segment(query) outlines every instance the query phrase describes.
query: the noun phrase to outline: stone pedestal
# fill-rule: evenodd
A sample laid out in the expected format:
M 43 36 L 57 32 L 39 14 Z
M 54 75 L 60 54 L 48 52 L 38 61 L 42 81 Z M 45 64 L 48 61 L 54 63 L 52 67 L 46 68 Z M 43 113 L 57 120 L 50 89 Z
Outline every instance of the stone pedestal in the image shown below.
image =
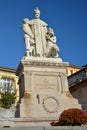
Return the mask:
M 26 58 L 28 57 L 24 57 L 21 61 L 19 67 L 18 65 L 17 74 L 19 77 L 20 95 L 21 99 L 20 112 L 20 116 L 23 118 L 28 118 L 45 120 L 53 119 L 51 120 L 57 119 L 62 111 L 68 108 L 80 108 L 80 106 L 75 98 L 74 100 L 73 98 L 69 92 L 68 87 L 66 71 L 66 66 L 67 68 L 68 64 L 67 62 L 61 62 L 63 61 L 59 58 L 46 58 L 32 57 Z

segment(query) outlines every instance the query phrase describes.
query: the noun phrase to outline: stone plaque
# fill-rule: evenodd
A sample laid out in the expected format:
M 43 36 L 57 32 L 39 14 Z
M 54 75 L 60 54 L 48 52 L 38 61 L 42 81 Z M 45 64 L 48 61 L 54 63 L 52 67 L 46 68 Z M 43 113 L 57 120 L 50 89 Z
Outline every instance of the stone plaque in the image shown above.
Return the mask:
M 39 74 L 35 74 L 33 80 L 34 86 L 33 84 L 35 92 L 38 91 L 43 90 L 47 90 L 58 91 L 57 82 L 57 76 L 55 75 L 46 75 L 42 74 L 44 75 Z

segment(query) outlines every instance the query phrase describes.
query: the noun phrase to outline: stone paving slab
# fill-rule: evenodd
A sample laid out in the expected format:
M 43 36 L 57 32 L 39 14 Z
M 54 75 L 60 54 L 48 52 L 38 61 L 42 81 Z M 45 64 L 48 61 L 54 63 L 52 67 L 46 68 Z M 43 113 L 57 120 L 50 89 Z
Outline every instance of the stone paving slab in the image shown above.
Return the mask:
M 60 126 L 56 127 L 58 126 L 53 127 L 49 126 L 43 127 L 45 126 L 29 126 L 25 127 L 7 127 L 3 128 L 5 127 L 0 127 L 0 130 L 87 130 L 87 126 L 79 127 L 81 126 L 73 126 L 75 127 L 69 126 Z

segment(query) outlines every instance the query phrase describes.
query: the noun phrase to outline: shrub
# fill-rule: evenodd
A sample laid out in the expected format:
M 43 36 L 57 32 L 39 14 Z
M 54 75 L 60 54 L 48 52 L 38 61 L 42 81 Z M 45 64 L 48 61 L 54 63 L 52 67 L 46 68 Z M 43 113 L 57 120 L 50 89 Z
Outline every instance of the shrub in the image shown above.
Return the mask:
M 77 108 L 71 108 L 73 109 L 68 109 L 63 111 L 60 115 L 59 120 L 51 122 L 51 125 L 54 126 L 71 126 L 69 125 L 74 126 L 81 126 L 82 124 L 86 124 L 87 120 L 87 114 L 85 113 L 81 110 Z
M 4 91 L 0 92 L 0 107 L 7 109 L 11 108 L 15 103 L 16 101 L 16 91 L 13 91 L 11 87 L 8 86 L 6 91 Z
M 13 106 L 14 102 L 15 104 L 15 100 L 16 98 L 15 93 L 14 93 L 4 92 L 6 93 L 1 93 L 0 106 L 0 107 L 8 109 Z

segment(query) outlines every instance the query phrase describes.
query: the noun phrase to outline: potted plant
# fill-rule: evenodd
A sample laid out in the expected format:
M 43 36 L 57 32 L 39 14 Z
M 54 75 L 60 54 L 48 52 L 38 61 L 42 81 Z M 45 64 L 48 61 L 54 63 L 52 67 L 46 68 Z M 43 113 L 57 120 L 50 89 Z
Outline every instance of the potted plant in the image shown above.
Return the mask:
M 14 120 L 16 108 L 15 109 L 16 103 L 16 91 L 13 87 L 8 85 L 6 88 L 4 88 L 0 87 L 0 126 L 13 126 L 14 124 Z

